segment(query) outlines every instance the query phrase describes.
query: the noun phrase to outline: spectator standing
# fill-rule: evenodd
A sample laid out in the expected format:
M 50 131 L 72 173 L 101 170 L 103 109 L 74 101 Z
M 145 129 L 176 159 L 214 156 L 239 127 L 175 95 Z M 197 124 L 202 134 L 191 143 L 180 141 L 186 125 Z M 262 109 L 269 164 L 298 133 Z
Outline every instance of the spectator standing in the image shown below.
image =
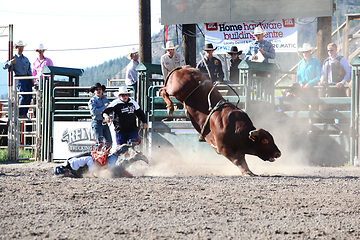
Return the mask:
M 147 123 L 145 115 L 136 101 L 135 101 L 129 97 L 131 92 L 129 92 L 126 86 L 119 87 L 119 91 L 114 94 L 119 97 L 119 98 L 111 102 L 111 104 L 103 111 L 103 116 L 109 124 L 111 120 L 108 114 L 113 113 L 113 123 L 115 128 L 117 145 L 121 145 L 128 142 L 135 142 L 139 141 L 138 128 L 136 121 L 136 117 L 140 119 L 143 123 L 142 128 L 145 129 L 147 128 Z
M 96 83 L 95 85 L 90 88 L 90 92 L 94 93 L 94 96 L 90 99 L 88 104 L 90 111 L 92 119 L 92 123 L 91 124 L 94 134 L 96 142 L 97 140 L 109 143 L 110 148 L 112 145 L 112 139 L 110 130 L 108 125 L 104 120 L 102 113 L 110 103 L 108 99 L 104 96 L 104 93 L 106 88 L 105 86 L 100 84 L 101 83 Z
M 297 73 L 297 81 L 301 87 L 301 88 L 306 89 L 311 87 L 312 86 L 317 85 L 320 80 L 321 66 L 321 64 L 319 60 L 312 57 L 311 54 L 314 48 L 308 43 L 304 43 L 302 47 L 297 50 L 303 54 L 303 58 L 300 62 L 298 66 Z
M 126 75 L 125 84 L 134 88 L 134 91 L 138 90 L 137 89 L 138 74 L 136 70 L 135 70 L 139 63 L 138 61 L 139 55 L 138 56 L 138 51 L 134 51 L 127 54 L 127 58 L 131 60 L 126 69 Z
M 23 54 L 24 49 L 25 45 L 22 40 L 19 40 L 14 46 L 17 52 L 12 59 L 5 62 L 2 69 L 7 69 L 13 65 L 13 71 L 16 77 L 32 76 L 31 67 L 30 61 Z M 16 85 L 18 92 L 32 92 L 33 80 L 31 79 L 22 79 L 16 81 Z M 30 105 L 31 99 L 32 99 L 32 95 L 25 94 L 20 96 L 19 105 Z M 19 118 L 27 118 L 28 108 L 19 108 Z
M 38 57 L 36 59 L 32 64 L 32 75 L 35 76 L 43 76 L 42 69 L 43 71 L 44 66 L 53 66 L 53 63 L 51 59 L 44 56 L 44 52 L 48 49 L 43 47 L 45 46 L 43 44 L 39 44 L 39 46 L 37 49 L 33 50 L 38 53 Z M 37 79 L 34 80 L 35 88 L 38 89 L 39 84 Z
M 268 62 L 269 59 L 275 59 L 276 53 L 275 55 L 275 50 L 272 43 L 269 41 L 263 39 L 265 34 L 266 34 L 266 31 L 263 31 L 261 27 L 259 26 L 254 29 L 253 37 L 254 35 L 255 41 L 251 42 L 248 47 L 245 51 L 245 60 L 258 60 L 258 55 L 256 54 L 260 51 L 264 58 L 263 62 L 269 63 Z
M 238 51 L 238 49 L 236 46 L 232 46 L 229 52 L 227 53 L 231 56 L 230 63 L 230 75 L 229 77 L 231 82 L 236 83 L 240 82 L 239 81 L 239 71 L 238 66 L 241 62 L 241 60 L 239 57 L 242 53 L 242 51 Z
M 198 69 L 208 77 L 213 83 L 218 82 L 216 81 L 222 82 L 224 77 L 224 74 L 221 61 L 217 58 L 213 56 L 213 52 L 218 48 L 216 47 L 215 49 L 211 43 L 207 43 L 209 44 L 206 44 L 204 49 L 203 49 L 206 53 L 205 57 L 201 60 L 197 66 L 197 70 Z
M 334 43 L 330 43 L 327 47 L 328 54 L 329 56 L 324 62 L 321 70 L 320 85 L 326 86 L 329 85 L 336 85 L 337 88 L 328 88 L 326 91 L 326 95 L 330 97 L 345 97 L 346 95 L 345 89 L 343 88 L 344 84 L 350 80 L 351 76 L 351 68 L 347 60 L 342 56 L 338 55 L 337 50 L 337 45 Z
M 174 51 L 178 48 L 178 45 L 174 46 L 173 42 L 168 41 L 167 43 L 166 41 L 166 46 L 165 48 L 166 52 L 165 54 L 161 56 L 161 67 L 164 80 L 170 72 L 175 68 L 179 66 L 184 66 L 185 64 L 185 60 L 182 54 Z

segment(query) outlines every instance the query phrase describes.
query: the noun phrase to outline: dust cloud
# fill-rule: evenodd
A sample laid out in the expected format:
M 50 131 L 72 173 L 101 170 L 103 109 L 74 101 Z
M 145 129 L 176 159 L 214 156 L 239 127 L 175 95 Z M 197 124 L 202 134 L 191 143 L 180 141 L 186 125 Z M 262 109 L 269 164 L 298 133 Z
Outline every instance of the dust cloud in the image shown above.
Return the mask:
M 211 150 L 208 152 L 198 152 L 200 153 L 193 152 L 179 153 L 177 149 L 171 148 L 159 148 L 152 152 L 148 169 L 144 173 L 149 176 L 203 176 L 209 175 L 213 176 L 222 175 L 238 175 L 239 171 L 235 165 L 234 165 L 228 160 L 222 156 L 216 154 L 215 151 Z
M 140 160 L 129 167 L 128 171 L 136 176 L 163 176 L 167 177 L 196 176 L 241 176 L 240 170 L 226 158 L 208 147 L 207 143 L 203 143 L 205 148 L 201 147 L 195 151 L 191 151 L 180 144 L 173 147 L 154 147 L 148 152 L 144 152 L 150 161 L 148 165 Z M 250 116 L 253 120 L 255 128 L 262 128 L 270 132 L 274 138 L 275 143 L 282 152 L 282 156 L 274 162 L 270 162 L 264 161 L 255 156 L 247 155 L 245 157 L 250 170 L 256 174 L 261 175 L 295 175 L 304 173 L 310 165 L 309 152 L 304 147 L 306 143 L 294 143 L 291 126 L 284 123 L 280 123 L 267 118 L 263 119 L 255 116 Z M 93 175 L 104 178 L 110 178 L 115 177 L 111 171 L 107 170 L 105 171 L 98 171 Z M 261 115 L 266 115 L 267 113 L 263 111 Z M 271 115 L 270 110 L 267 110 L 269 115 Z
M 96 165 L 90 170 L 92 171 L 85 172 L 83 176 L 87 178 L 104 178 L 108 179 L 116 177 L 113 173 L 110 168 L 105 169 L 102 167 Z
M 196 176 L 241 176 L 240 170 L 232 163 L 228 159 L 212 150 L 188 153 L 187 151 L 184 158 L 175 148 L 160 148 L 152 152 L 149 165 L 142 162 L 136 162 L 127 170 L 136 176 L 163 176 L 167 177 Z M 282 152 L 282 156 L 274 162 L 266 162 L 255 156 L 246 155 L 247 162 L 251 171 L 259 175 L 286 175 L 299 174 L 303 173 L 308 165 L 307 161 L 302 151 L 298 151 L 288 150 L 285 144 L 279 143 L 278 146 Z
M 149 157 L 149 165 L 141 161 L 137 161 L 126 170 L 135 176 L 148 176 L 177 177 L 200 176 L 241 176 L 240 170 L 224 156 L 217 154 L 214 150 L 210 149 L 205 151 L 201 149 L 197 152 L 186 151 L 179 146 L 175 147 L 162 147 L 153 149 L 151 153 L 143 153 Z M 300 149 L 295 150 L 287 144 L 291 141 L 287 135 L 276 136 L 276 130 L 273 135 L 275 142 L 283 155 L 274 162 L 270 162 L 264 161 L 256 156 L 246 155 L 246 161 L 251 171 L 259 175 L 279 175 L 283 176 L 288 175 L 295 175 L 305 173 L 306 169 L 310 166 L 308 161 L 306 152 Z M 86 174 L 84 177 L 111 178 L 119 177 L 113 169 L 100 169 L 95 167 L 92 171 Z
M 200 148 L 195 151 L 190 151 L 180 144 L 173 147 L 161 147 L 152 149 L 149 159 L 151 163 L 147 166 L 142 164 L 141 166 L 135 164 L 130 168 L 130 172 L 132 172 L 148 176 L 241 176 L 240 170 L 224 156 L 218 154 L 213 150 L 209 148 Z M 272 116 L 274 111 L 270 109 L 261 109 L 261 112 L 254 114 L 257 116 L 250 116 L 253 120 L 255 128 L 262 128 L 269 131 L 273 135 L 275 143 L 282 152 L 282 156 L 274 162 L 270 162 L 264 161 L 255 156 L 247 155 L 245 157 L 251 171 L 260 175 L 284 175 L 301 174 L 306 168 L 310 166 L 309 154 L 304 147 L 299 147 L 293 139 L 291 126 L 285 123 L 277 122 L 275 118 L 262 118 L 258 116 Z

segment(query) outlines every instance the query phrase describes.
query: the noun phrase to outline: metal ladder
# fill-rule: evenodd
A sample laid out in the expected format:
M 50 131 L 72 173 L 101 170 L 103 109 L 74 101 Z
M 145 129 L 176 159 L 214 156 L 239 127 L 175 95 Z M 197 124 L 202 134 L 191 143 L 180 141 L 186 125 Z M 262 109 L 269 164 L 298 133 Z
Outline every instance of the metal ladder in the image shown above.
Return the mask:
M 27 76 L 25 77 L 14 77 L 14 83 L 12 87 L 9 87 L 9 95 L 8 118 L 8 133 L 8 156 L 9 160 L 13 160 L 17 161 L 22 160 L 32 160 L 40 161 L 41 127 L 41 121 L 42 91 L 40 87 L 38 91 L 32 92 L 18 92 L 16 87 L 16 83 L 18 80 L 31 79 L 39 79 L 40 84 L 41 82 L 40 77 Z M 31 95 L 35 96 L 36 102 L 35 104 L 27 105 L 19 105 L 19 97 L 22 95 Z M 35 153 L 35 157 L 23 158 L 19 158 L 19 150 L 26 149 L 30 150 Z M 19 108 L 29 108 L 28 118 L 19 118 Z M 34 115 L 35 112 L 36 118 Z

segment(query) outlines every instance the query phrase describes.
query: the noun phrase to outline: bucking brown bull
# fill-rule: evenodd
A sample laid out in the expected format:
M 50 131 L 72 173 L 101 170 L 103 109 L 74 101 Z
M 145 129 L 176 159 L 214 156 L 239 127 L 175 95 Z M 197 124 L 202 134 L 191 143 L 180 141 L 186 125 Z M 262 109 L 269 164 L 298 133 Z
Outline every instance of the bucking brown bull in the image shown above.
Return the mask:
M 204 140 L 219 154 L 223 155 L 238 167 L 243 175 L 256 176 L 250 170 L 245 159 L 245 154 L 249 154 L 257 156 L 263 160 L 272 162 L 281 156 L 281 152 L 276 145 L 271 134 L 263 129 L 256 129 L 246 113 L 229 102 L 226 101 L 210 81 L 197 69 L 187 66 L 180 67 L 170 73 L 167 78 L 163 87 L 160 92 L 167 105 L 169 115 L 172 115 L 174 111 L 174 105 L 169 96 L 173 96 L 184 105 L 186 111 L 194 127 L 200 134 L 200 140 Z

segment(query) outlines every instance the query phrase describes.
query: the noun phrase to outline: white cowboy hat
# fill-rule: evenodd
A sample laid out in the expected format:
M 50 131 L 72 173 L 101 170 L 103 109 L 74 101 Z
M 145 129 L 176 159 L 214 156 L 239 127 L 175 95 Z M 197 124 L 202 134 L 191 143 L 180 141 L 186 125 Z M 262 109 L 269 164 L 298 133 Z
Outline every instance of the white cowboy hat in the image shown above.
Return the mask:
M 164 49 L 168 50 L 169 49 L 174 49 L 174 50 L 178 48 L 180 46 L 178 45 L 174 46 L 173 42 L 169 41 L 167 42 L 166 43 L 166 47 Z
M 137 52 L 134 48 L 133 51 L 127 54 L 126 57 L 129 59 L 131 59 L 131 55 L 137 53 L 138 53 L 138 50 Z
M 254 31 L 253 35 L 262 34 L 266 34 L 266 31 L 263 31 L 261 27 L 259 26 L 255 28 Z
M 22 40 L 19 40 L 17 44 L 16 42 L 14 45 L 15 48 L 19 46 L 20 48 L 21 46 L 24 47 L 28 44 L 24 44 Z
M 34 50 L 43 50 L 44 51 L 48 49 L 43 47 L 45 46 L 41 43 L 40 45 L 39 43 L 39 47 Z
M 311 51 L 315 48 L 311 47 L 312 46 L 308 43 L 304 43 L 301 49 L 301 47 L 297 50 L 300 52 L 306 52 L 311 50 Z
M 121 94 L 127 94 L 129 95 L 133 93 L 132 91 L 129 91 L 127 86 L 123 86 L 119 87 L 119 88 L 117 92 L 114 92 L 115 97 L 116 96 L 119 96 Z

